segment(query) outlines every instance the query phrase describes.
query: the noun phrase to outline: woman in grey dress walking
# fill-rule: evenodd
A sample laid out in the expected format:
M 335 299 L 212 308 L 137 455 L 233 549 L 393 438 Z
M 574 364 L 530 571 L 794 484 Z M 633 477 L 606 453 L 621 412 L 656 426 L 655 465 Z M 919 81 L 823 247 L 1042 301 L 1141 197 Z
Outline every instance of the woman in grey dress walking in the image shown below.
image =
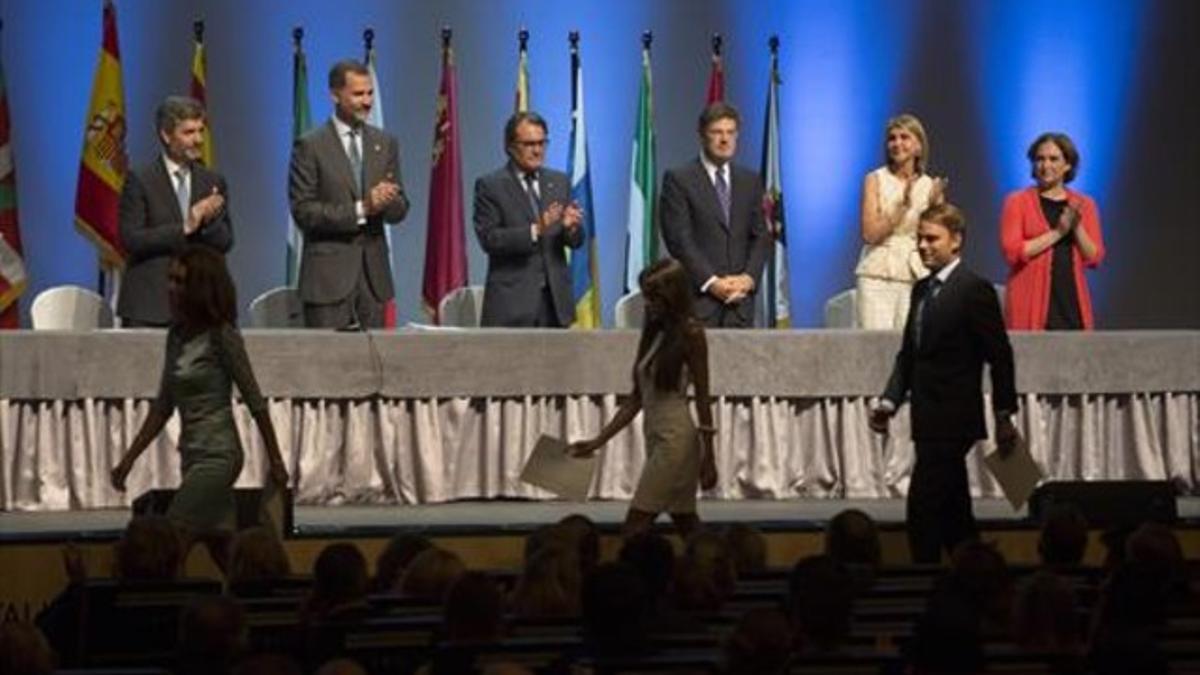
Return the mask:
M 179 529 L 185 552 L 197 541 L 205 542 L 213 559 L 223 571 L 226 567 L 228 546 L 237 522 L 233 487 L 241 471 L 244 456 L 233 414 L 232 387 L 235 382 L 261 433 L 270 469 L 270 480 L 283 490 L 288 478 L 268 409 L 255 379 L 236 322 L 236 293 L 222 255 L 203 245 L 190 245 L 175 256 L 168 269 L 168 291 L 172 315 L 159 390 L 147 417 L 127 451 L 110 475 L 114 488 L 122 492 L 134 462 L 157 436 L 177 408 L 181 422 L 178 445 L 183 478 L 166 514 Z

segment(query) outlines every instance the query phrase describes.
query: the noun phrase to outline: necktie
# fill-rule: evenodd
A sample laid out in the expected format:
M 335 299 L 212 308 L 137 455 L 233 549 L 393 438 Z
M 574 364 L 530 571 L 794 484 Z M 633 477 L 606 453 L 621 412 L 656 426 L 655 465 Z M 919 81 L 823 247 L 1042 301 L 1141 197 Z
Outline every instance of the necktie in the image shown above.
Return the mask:
M 724 222 L 728 225 L 730 218 L 730 211 L 731 203 L 729 185 L 725 177 L 725 167 L 721 167 L 717 169 L 715 176 L 715 188 L 722 211 Z
M 361 152 L 359 146 L 359 133 L 357 129 L 351 129 L 348 133 L 348 154 L 354 176 L 357 193 L 360 197 L 363 195 L 363 165 Z
M 175 173 L 176 182 L 175 193 L 181 214 L 186 221 L 189 216 L 190 196 L 187 181 L 187 172 L 183 169 L 177 169 Z
M 932 277 L 920 302 L 918 309 L 918 318 L 915 337 L 916 343 L 919 348 L 921 344 L 922 334 L 927 332 L 928 328 L 926 324 L 932 313 L 931 307 L 939 292 L 942 282 L 937 276 Z
M 542 207 L 540 198 L 537 191 L 537 176 L 536 172 L 524 173 L 524 181 L 527 194 L 536 219 L 540 220 L 542 212 Z

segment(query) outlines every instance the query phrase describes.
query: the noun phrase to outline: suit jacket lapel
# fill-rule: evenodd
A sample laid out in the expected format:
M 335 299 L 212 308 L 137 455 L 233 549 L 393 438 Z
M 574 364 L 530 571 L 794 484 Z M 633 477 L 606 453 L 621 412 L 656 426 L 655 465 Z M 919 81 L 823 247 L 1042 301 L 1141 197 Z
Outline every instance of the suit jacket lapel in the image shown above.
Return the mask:
M 148 192 L 161 194 L 168 200 L 174 213 L 179 217 L 179 222 L 183 222 L 184 216 L 179 207 L 176 197 L 175 181 L 168 173 L 161 155 L 153 164 L 149 178 L 157 184 L 147 186 Z M 193 178 L 193 194 L 194 192 L 194 176 Z
M 323 136 L 325 151 L 331 157 L 334 166 L 341 176 L 348 190 L 357 197 L 361 197 L 358 193 L 358 182 L 354 176 L 349 157 L 342 140 L 338 135 L 337 130 L 331 118 L 326 124 L 326 132 Z M 364 154 L 367 146 L 367 141 L 365 133 L 363 138 Z
M 696 159 L 693 165 L 693 178 L 696 182 L 701 194 L 706 195 L 704 200 L 715 219 L 728 231 L 729 227 L 713 182 L 709 177 L 705 167 L 700 159 Z
M 363 138 L 363 151 L 364 172 L 363 181 L 365 190 L 369 190 L 373 185 L 383 180 L 384 160 L 384 139 L 381 131 L 365 124 Z M 391 176 L 392 181 L 396 179 Z
M 517 170 L 510 162 L 503 170 L 505 179 L 504 183 L 511 199 L 516 203 L 520 204 L 522 209 L 530 223 L 535 222 L 540 215 L 535 213 L 529 196 L 520 180 L 517 176 Z M 544 178 L 542 187 L 544 188 Z M 542 194 L 545 194 L 544 189 Z
M 922 347 L 927 348 L 936 343 L 942 331 L 948 324 L 948 319 L 956 309 L 959 299 L 959 292 L 961 288 L 961 274 L 963 263 L 960 262 L 943 284 L 932 304 L 928 310 L 928 319 L 923 327 L 928 334 L 922 334 Z

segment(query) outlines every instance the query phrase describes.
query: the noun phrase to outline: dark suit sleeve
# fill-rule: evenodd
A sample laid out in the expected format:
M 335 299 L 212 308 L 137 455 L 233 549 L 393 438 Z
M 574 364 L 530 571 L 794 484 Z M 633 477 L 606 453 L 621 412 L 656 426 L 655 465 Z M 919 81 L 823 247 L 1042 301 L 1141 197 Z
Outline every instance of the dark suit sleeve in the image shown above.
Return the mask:
M 881 398 L 890 401 L 896 410 L 906 399 L 911 388 L 911 380 L 915 347 L 912 343 L 912 335 L 909 324 L 914 320 L 915 310 L 910 309 L 902 335 L 902 346 L 896 357 L 893 368 L 883 394 Z M 910 308 L 917 308 L 919 289 L 923 288 L 923 284 L 915 284 L 910 294 Z
M 349 200 L 338 203 L 321 202 L 320 189 L 321 169 L 312 138 L 303 136 L 294 143 L 289 170 L 288 190 L 290 210 L 295 223 L 305 234 L 330 235 L 353 235 L 358 231 L 357 218 L 354 201 Z
M 980 280 L 972 289 L 968 308 L 971 333 L 981 349 L 990 368 L 992 383 L 992 408 L 998 411 L 1015 412 L 1018 408 L 1015 386 L 1015 370 L 1013 353 L 995 290 L 988 282 Z
M 223 253 L 227 253 L 233 246 L 233 233 L 230 215 L 230 201 L 226 181 L 221 176 L 213 176 L 218 191 L 224 198 L 224 205 L 217 217 L 205 223 L 194 235 L 202 242 L 218 250 Z
M 399 186 L 399 195 L 387 206 L 382 213 L 385 222 L 393 224 L 398 223 L 403 220 L 407 213 L 410 205 L 404 186 L 400 167 L 398 142 L 396 138 L 388 135 L 388 155 L 387 166 L 385 170 L 384 179 L 390 179 Z
M 481 247 L 487 255 L 531 255 L 536 252 L 530 228 L 532 222 L 523 227 L 505 227 L 503 210 L 491 182 L 486 177 L 477 179 L 475 188 L 473 222 L 477 237 Z
M 659 207 L 661 230 L 665 244 L 670 254 L 681 262 L 695 283 L 700 286 L 716 274 L 715 268 L 705 257 L 692 236 L 691 211 L 686 191 L 677 173 L 669 170 L 664 176 Z
M 125 181 L 120 198 L 118 212 L 118 227 L 123 245 L 132 259 L 139 260 L 154 256 L 169 255 L 183 246 L 186 240 L 182 222 L 175 222 L 156 224 L 148 223 L 149 208 L 147 191 L 137 172 L 130 172 Z
M 772 239 L 768 233 L 766 226 L 763 208 L 763 196 L 765 192 L 760 178 L 756 174 L 753 183 L 753 206 L 749 228 L 749 249 L 745 272 L 753 279 L 756 287 L 760 280 L 767 258 L 771 251 Z

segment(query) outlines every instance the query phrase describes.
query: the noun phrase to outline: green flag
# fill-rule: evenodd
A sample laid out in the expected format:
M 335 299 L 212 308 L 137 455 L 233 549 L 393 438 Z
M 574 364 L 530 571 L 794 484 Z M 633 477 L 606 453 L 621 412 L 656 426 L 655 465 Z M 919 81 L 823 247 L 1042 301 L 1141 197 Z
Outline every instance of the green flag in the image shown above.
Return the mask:
M 658 259 L 659 239 L 655 217 L 656 201 L 656 142 L 653 124 L 653 104 L 649 36 L 643 38 L 642 70 L 643 74 L 639 95 L 637 120 L 632 149 L 630 199 L 627 226 L 627 242 L 625 280 L 625 292 L 638 288 L 638 276 L 643 268 Z
M 293 32 L 294 43 L 293 74 L 293 94 L 292 98 L 293 120 L 292 134 L 294 141 L 312 128 L 308 91 L 306 58 L 302 47 L 303 29 L 297 27 Z M 299 231 L 289 214 L 286 263 L 286 282 L 288 286 L 297 286 L 299 277 L 300 256 L 302 245 L 302 239 Z

